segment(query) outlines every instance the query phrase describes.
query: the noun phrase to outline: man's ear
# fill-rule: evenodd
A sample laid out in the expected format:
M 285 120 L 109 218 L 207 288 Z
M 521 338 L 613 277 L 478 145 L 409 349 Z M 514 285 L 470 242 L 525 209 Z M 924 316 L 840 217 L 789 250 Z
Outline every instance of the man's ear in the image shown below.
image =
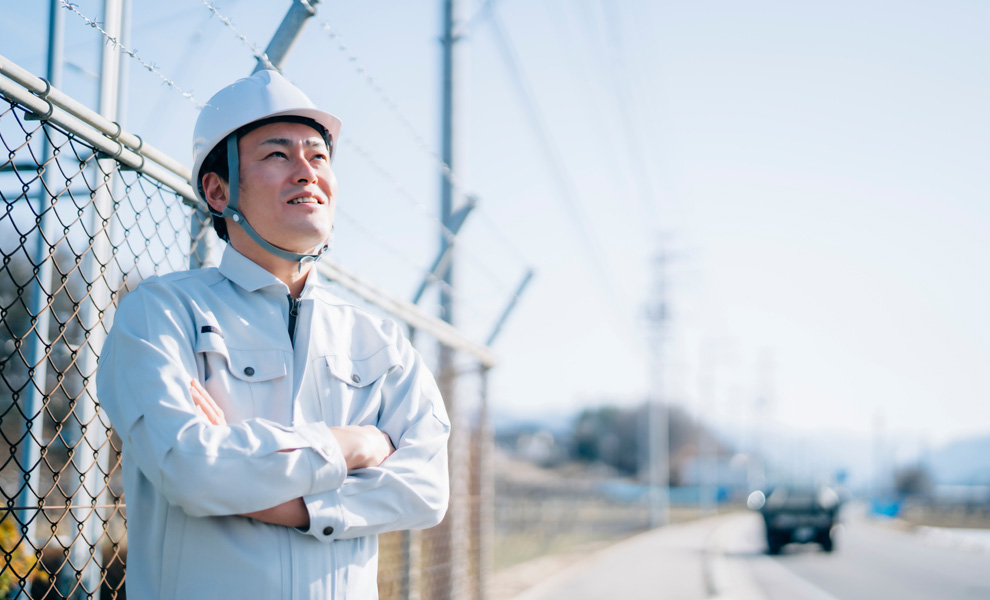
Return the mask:
M 210 207 L 217 213 L 221 213 L 226 207 L 229 201 L 228 190 L 228 183 L 222 180 L 218 174 L 214 172 L 207 172 L 202 179 L 202 186 L 205 198 Z

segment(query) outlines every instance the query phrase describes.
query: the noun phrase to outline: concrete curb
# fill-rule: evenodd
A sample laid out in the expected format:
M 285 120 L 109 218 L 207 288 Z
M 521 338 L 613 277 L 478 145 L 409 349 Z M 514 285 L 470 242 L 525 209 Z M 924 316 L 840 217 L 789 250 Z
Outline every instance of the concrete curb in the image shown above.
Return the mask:
M 753 578 L 751 571 L 744 563 L 743 559 L 732 555 L 753 551 L 750 547 L 739 546 L 738 540 L 745 538 L 740 534 L 740 530 L 752 525 L 745 520 L 738 519 L 724 523 L 713 531 L 706 543 L 704 571 L 706 576 L 706 584 L 710 597 L 719 600 L 767 600 L 767 596 Z M 731 545 L 731 540 L 736 540 L 735 545 Z

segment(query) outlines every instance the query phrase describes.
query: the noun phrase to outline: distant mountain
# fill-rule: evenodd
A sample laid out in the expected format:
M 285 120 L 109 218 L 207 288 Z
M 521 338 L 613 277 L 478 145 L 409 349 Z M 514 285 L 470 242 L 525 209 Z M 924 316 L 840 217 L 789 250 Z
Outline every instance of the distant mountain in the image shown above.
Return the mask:
M 569 433 L 573 427 L 579 412 L 572 409 L 536 409 L 529 411 L 509 411 L 496 408 L 491 413 L 492 426 L 495 428 L 496 434 L 505 432 L 514 433 L 521 431 L 527 431 L 546 430 L 558 435 Z
M 935 483 L 946 485 L 970 485 L 975 484 L 990 485 L 990 435 L 954 441 L 938 449 L 931 451 L 925 462 Z
M 990 485 L 990 434 L 952 441 L 940 447 L 925 451 L 923 441 L 916 437 L 888 436 L 879 447 L 872 436 L 847 432 L 767 430 L 758 435 L 751 430 L 744 435 L 735 427 L 718 431 L 721 441 L 729 448 L 762 456 L 766 462 L 769 477 L 778 479 L 795 478 L 833 480 L 841 475 L 843 484 L 854 489 L 866 490 L 877 484 L 891 485 L 895 471 L 921 462 L 929 474 L 933 483 L 941 485 Z M 518 434 L 524 432 L 549 431 L 559 440 L 569 438 L 581 409 L 534 410 L 513 412 L 495 409 L 491 418 L 497 434 Z M 918 448 L 915 454 L 894 456 L 892 448 Z

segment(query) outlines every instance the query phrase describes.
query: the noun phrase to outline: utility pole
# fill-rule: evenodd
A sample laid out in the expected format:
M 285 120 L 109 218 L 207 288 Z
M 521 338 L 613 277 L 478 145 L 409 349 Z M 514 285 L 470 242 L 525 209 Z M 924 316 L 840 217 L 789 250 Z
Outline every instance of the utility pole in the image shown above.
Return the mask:
M 718 356 L 716 342 L 711 340 L 702 344 L 699 363 L 699 404 L 697 428 L 699 439 L 698 474 L 699 492 L 699 509 L 702 516 L 710 516 L 717 513 L 718 493 L 718 457 L 714 426 L 716 422 L 717 405 L 716 376 Z M 707 432 L 704 424 L 704 416 L 709 417 L 711 430 Z
M 446 322 L 456 326 L 455 300 L 451 292 L 455 277 L 456 256 L 453 239 L 448 238 L 447 232 L 456 228 L 455 219 L 464 200 L 452 180 L 452 174 L 461 167 L 461 147 L 459 133 L 461 98 L 460 72 L 463 67 L 464 46 L 463 42 L 464 8 L 463 0 L 443 0 L 442 9 L 442 74 L 441 157 L 445 165 L 441 177 L 441 204 L 440 255 L 446 257 L 446 266 L 439 292 L 440 317 Z M 469 533 L 470 485 L 468 435 L 457 392 L 456 362 L 457 354 L 454 348 L 440 344 L 438 360 L 438 382 L 451 422 L 451 433 L 448 444 L 451 499 L 442 531 L 446 534 L 449 560 L 441 581 L 432 592 L 442 594 L 444 598 L 469 598 L 467 562 L 470 547 Z
M 650 503 L 650 522 L 651 528 L 669 524 L 669 412 L 663 389 L 665 379 L 663 375 L 666 362 L 663 355 L 668 323 L 670 317 L 667 296 L 666 268 L 670 257 L 662 246 L 653 260 L 652 273 L 654 281 L 647 309 L 649 360 L 648 368 L 649 394 L 647 405 L 648 417 L 648 479 Z
M 751 491 L 765 488 L 768 478 L 767 456 L 771 453 L 773 444 L 769 438 L 772 433 L 770 426 L 770 420 L 773 410 L 774 357 L 771 349 L 764 349 L 760 355 L 757 374 L 758 378 L 757 396 L 754 403 L 755 421 L 751 457 L 748 483 Z

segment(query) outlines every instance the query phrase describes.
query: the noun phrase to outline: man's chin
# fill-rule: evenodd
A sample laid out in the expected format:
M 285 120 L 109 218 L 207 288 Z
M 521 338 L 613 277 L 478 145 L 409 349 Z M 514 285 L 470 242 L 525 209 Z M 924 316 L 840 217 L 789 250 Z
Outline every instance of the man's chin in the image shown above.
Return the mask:
M 295 243 L 291 248 L 285 248 L 285 249 L 298 254 L 314 255 L 321 253 L 325 247 L 330 245 L 332 240 L 330 239 L 326 239 L 321 242 L 311 245 Z

